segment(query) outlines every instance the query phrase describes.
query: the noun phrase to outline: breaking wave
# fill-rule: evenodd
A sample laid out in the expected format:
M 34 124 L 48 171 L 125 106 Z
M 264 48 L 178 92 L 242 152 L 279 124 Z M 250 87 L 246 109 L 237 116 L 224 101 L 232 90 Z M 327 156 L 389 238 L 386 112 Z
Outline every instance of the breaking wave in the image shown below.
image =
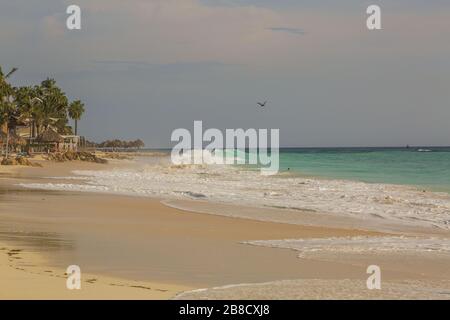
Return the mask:
M 245 169 L 237 166 L 215 165 L 195 165 L 189 164 L 173 165 L 168 160 L 167 163 L 141 164 L 135 168 L 126 168 L 98 171 L 80 170 L 74 171 L 72 177 L 55 177 L 59 179 L 71 179 L 62 183 L 38 183 L 20 184 L 24 187 L 40 189 L 115 193 L 141 196 L 160 197 L 166 199 L 206 199 L 210 201 L 257 207 L 288 208 L 301 208 L 312 213 L 318 212 L 359 218 L 392 221 L 421 226 L 450 230 L 450 195 L 446 193 L 425 192 L 410 186 L 368 183 L 344 180 L 329 180 L 282 174 L 274 176 L 262 176 L 259 171 Z

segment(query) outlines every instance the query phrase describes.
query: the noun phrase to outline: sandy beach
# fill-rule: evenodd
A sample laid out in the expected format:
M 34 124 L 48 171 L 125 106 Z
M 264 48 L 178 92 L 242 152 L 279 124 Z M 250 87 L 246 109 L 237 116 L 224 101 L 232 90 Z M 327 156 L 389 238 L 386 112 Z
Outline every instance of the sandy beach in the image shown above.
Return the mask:
M 204 0 L 48 1 L 0 1 L 0 299 L 122 299 L 165 300 L 146 315 L 160 308 L 165 315 L 217 318 L 277 317 L 279 312 L 300 313 L 308 302 L 273 303 L 269 300 L 391 300 L 424 299 L 450 300 L 450 43 L 444 36 L 450 33 L 450 1 L 309 1 Z M 326 310 L 337 314 L 343 304 L 346 317 L 355 310 L 348 302 L 322 308 L 311 303 L 314 315 Z M 210 303 L 178 300 L 219 300 L 220 309 L 205 307 Z M 71 288 L 78 274 L 81 278 L 81 289 Z M 238 301 L 227 313 L 227 300 Z M 123 308 L 128 317 L 135 308 Z M 267 304 L 249 301 L 257 299 L 266 300 Z
M 256 298 L 261 299 L 376 298 L 428 298 L 449 299 L 450 258 L 445 254 L 347 252 L 300 256 L 293 246 L 274 245 L 273 241 L 286 239 L 336 239 L 362 237 L 395 237 L 403 234 L 398 230 L 391 232 L 369 228 L 359 221 L 338 217 L 330 220 L 307 211 L 302 212 L 268 208 L 264 209 L 198 200 L 180 200 L 91 192 L 24 189 L 23 184 L 67 183 L 74 170 L 116 170 L 133 166 L 135 162 L 115 160 L 106 165 L 76 161 L 61 163 L 42 161 L 42 168 L 0 166 L 0 261 L 2 289 L 0 295 L 4 299 L 22 298 L 27 299 L 154 299 L 183 298 L 194 299 L 217 298 L 235 299 Z M 383 290 L 368 290 L 364 284 L 367 278 L 366 267 L 372 264 L 380 265 L 383 271 Z M 66 280 L 65 269 L 72 264 L 79 265 L 82 271 L 82 290 L 67 290 L 65 284 Z M 404 234 L 426 234 L 446 239 L 446 232 L 405 227 Z M 274 214 L 286 217 L 284 223 L 269 221 Z M 290 215 L 295 215 L 296 220 L 289 219 Z

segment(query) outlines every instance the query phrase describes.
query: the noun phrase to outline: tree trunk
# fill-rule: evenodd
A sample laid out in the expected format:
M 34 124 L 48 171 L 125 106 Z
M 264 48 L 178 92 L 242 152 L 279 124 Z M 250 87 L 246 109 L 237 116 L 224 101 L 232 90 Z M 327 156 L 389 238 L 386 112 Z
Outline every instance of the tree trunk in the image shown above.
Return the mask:
M 30 120 L 29 136 L 29 138 L 27 142 L 27 152 L 30 153 L 31 151 L 31 144 L 32 134 L 33 122 L 31 121 Z
M 75 135 L 77 135 L 77 119 L 75 119 Z
M 8 159 L 8 155 L 9 143 L 9 129 L 7 126 L 6 141 L 6 149 L 5 158 Z

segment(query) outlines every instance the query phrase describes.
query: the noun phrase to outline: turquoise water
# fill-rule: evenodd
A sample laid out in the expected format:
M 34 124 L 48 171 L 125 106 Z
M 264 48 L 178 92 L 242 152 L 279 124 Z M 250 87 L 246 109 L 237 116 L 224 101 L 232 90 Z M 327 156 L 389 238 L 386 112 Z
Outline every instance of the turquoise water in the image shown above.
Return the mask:
M 296 148 L 280 150 L 280 171 L 286 171 L 297 172 L 303 174 L 328 178 L 346 179 L 378 183 L 403 184 L 421 186 L 433 190 L 450 192 L 450 147 L 427 147 L 417 148 L 412 148 Z
M 340 179 L 354 180 L 366 182 L 411 185 L 422 187 L 430 190 L 450 192 L 450 147 L 406 147 L 402 148 L 280 148 L 280 172 L 287 172 L 289 167 L 289 172 L 318 177 Z M 233 150 L 226 151 L 227 156 L 235 157 L 237 153 Z M 169 153 L 170 149 L 160 150 Z

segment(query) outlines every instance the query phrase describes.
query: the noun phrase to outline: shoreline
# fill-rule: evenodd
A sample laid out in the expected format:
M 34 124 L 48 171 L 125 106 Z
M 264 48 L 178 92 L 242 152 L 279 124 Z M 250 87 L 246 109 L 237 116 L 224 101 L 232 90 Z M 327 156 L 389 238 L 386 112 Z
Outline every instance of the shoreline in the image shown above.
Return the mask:
M 363 231 L 371 231 L 387 233 L 400 233 L 414 235 L 427 235 L 450 236 L 448 231 L 401 221 L 387 220 L 380 220 L 378 216 L 366 217 L 348 216 L 304 208 L 298 208 L 294 206 L 258 205 L 245 203 L 234 205 L 228 201 L 197 198 L 194 192 L 189 197 L 169 196 L 167 194 L 155 195 L 139 194 L 131 191 L 127 192 L 96 189 L 95 184 L 90 184 L 91 177 L 80 176 L 78 172 L 93 171 L 132 169 L 133 170 L 139 167 L 136 160 L 126 159 L 109 158 L 109 163 L 105 165 L 77 161 L 58 163 L 39 160 L 42 163 L 52 164 L 46 174 L 42 174 L 42 167 L 36 175 L 34 168 L 23 166 L 9 167 L 14 172 L 24 170 L 25 175 L 18 174 L 17 176 L 25 179 L 25 183 L 20 188 L 35 190 L 69 192 L 95 193 L 99 194 L 153 199 L 173 208 L 190 212 L 208 214 L 261 221 L 309 226 L 328 227 L 337 226 L 342 229 L 357 229 Z M 358 181 L 315 177 L 306 177 L 295 174 L 294 177 L 301 177 L 315 181 L 329 181 L 336 184 L 343 183 L 352 183 L 373 185 L 421 193 L 417 186 L 407 185 L 371 183 Z M 152 165 L 158 165 L 167 160 L 167 156 L 163 156 L 159 153 L 146 156 L 153 158 Z M 80 190 L 76 188 L 65 189 L 59 187 L 58 182 L 71 184 L 75 181 L 77 185 L 89 188 Z M 55 189 L 51 186 L 42 188 L 32 186 L 37 181 L 46 184 L 55 185 Z M 446 193 L 429 191 L 429 193 L 438 197 L 450 198 Z M 392 201 L 390 196 L 386 196 L 386 202 Z M 34 181 L 27 181 L 26 177 L 31 177 Z M 293 178 L 288 176 L 283 176 L 279 179 L 288 178 Z M 257 209 L 260 214 L 254 214 Z M 169 171 L 164 174 L 173 174 Z M 277 215 L 281 211 L 283 215 Z M 76 171 L 75 176 L 72 171 Z M 230 214 L 230 210 L 235 212 Z
M 371 183 L 349 180 L 310 178 L 294 175 L 284 175 L 263 177 L 251 170 L 230 166 L 201 166 L 190 165 L 172 166 L 167 158 L 156 156 L 149 162 L 142 161 L 127 165 L 119 161 L 123 167 L 105 171 L 90 170 L 83 168 L 62 174 L 54 174 L 54 179 L 21 184 L 26 188 L 48 190 L 78 192 L 92 192 L 169 200 L 185 200 L 206 201 L 216 204 L 236 204 L 240 207 L 256 207 L 262 210 L 270 209 L 295 212 L 304 214 L 313 213 L 318 216 L 324 214 L 333 220 L 338 219 L 344 221 L 349 220 L 352 228 L 355 220 L 360 229 L 359 221 L 364 221 L 365 225 L 374 226 L 368 230 L 377 230 L 382 226 L 388 226 L 381 231 L 388 232 L 403 231 L 403 228 L 413 229 L 439 229 L 443 233 L 447 233 L 450 228 L 450 194 L 442 192 L 428 192 L 411 185 Z M 274 222 L 287 222 L 277 218 Z
M 186 200 L 194 208 L 172 207 L 170 201 L 162 199 L 69 191 L 51 191 L 16 188 L 17 181 L 47 181 L 50 176 L 66 176 L 73 169 L 97 170 L 102 168 L 127 167 L 129 163 L 122 161 L 114 161 L 107 165 L 76 162 L 56 164 L 48 163 L 42 168 L 14 168 L 9 174 L 1 171 L 0 184 L 8 195 L 6 203 L 0 201 L 1 207 L 14 208 L 13 213 L 0 214 L 0 225 L 20 224 L 37 229 L 28 232 L 57 231 L 66 240 L 72 237 L 77 245 L 77 256 L 88 265 L 88 274 L 94 277 L 137 282 L 139 287 L 155 287 L 159 284 L 169 288 L 166 295 L 144 294 L 145 298 L 203 297 L 206 293 L 219 298 L 215 289 L 207 289 L 199 296 L 194 290 L 226 286 L 226 294 L 235 294 L 235 298 L 260 296 L 255 287 L 264 288 L 257 283 L 273 283 L 279 285 L 280 281 L 290 288 L 308 283 L 312 292 L 305 293 L 306 298 L 318 289 L 310 286 L 324 286 L 324 281 L 331 285 L 335 278 L 361 284 L 366 275 L 363 261 L 371 261 L 370 255 L 365 254 L 363 258 L 347 256 L 348 260 L 343 263 L 336 260 L 299 259 L 295 250 L 255 246 L 244 243 L 251 241 L 287 239 L 306 239 L 363 236 L 389 236 L 386 232 L 365 231 L 353 221 L 348 225 L 338 223 L 340 216 L 323 225 L 324 220 L 308 224 L 308 219 L 318 214 L 295 211 L 296 216 L 301 215 L 303 220 L 294 224 L 284 221 L 260 221 L 247 217 L 228 216 L 222 212 L 206 212 L 197 206 L 204 201 Z M 450 265 L 446 259 L 441 260 L 413 258 L 417 266 L 405 272 L 401 268 L 405 254 L 397 257 L 379 257 L 386 269 L 384 278 L 395 286 L 395 281 L 406 279 L 424 282 L 421 287 L 438 280 L 432 275 L 443 266 Z M 71 249 L 60 246 L 58 252 L 30 246 L 48 261 L 39 263 L 42 267 L 47 264 L 53 265 L 61 275 L 61 261 L 69 261 Z M 114 246 L 120 245 L 120 239 L 127 239 L 126 250 L 131 250 L 132 261 L 128 264 L 114 260 L 116 255 Z M 217 210 L 239 211 L 242 216 L 249 208 L 205 201 L 207 207 Z M 136 271 L 129 273 L 103 267 L 105 261 L 116 261 L 111 265 L 123 269 L 150 266 L 155 269 L 150 272 Z M 87 298 L 98 297 L 114 298 L 134 295 L 118 289 L 115 297 L 105 295 L 99 290 L 83 296 Z M 65 205 L 76 206 L 77 210 L 56 211 L 51 208 Z M 384 295 L 372 295 L 360 290 L 357 294 L 362 298 L 382 298 Z M 186 256 L 179 260 L 173 258 L 186 251 L 195 253 L 194 257 Z M 435 273 L 443 279 L 444 289 L 450 276 L 444 272 Z M 97 245 L 103 241 L 105 246 L 92 248 L 83 243 L 83 239 Z M 183 280 L 175 274 L 187 272 L 190 281 Z M 161 258 L 159 264 L 148 257 L 143 257 L 143 252 L 148 252 L 147 256 Z M 95 257 L 89 256 L 103 250 L 105 257 Z M 299 298 L 292 290 L 285 298 Z M 276 208 L 267 208 L 269 213 L 282 212 Z M 244 292 L 236 293 L 236 286 L 246 288 Z M 119 242 L 108 243 L 110 237 L 117 237 Z M 218 266 L 207 262 L 213 257 L 214 262 L 222 261 Z M 206 278 L 194 280 L 199 275 L 210 275 Z M 283 210 L 283 217 L 289 216 L 288 210 Z M 23 249 L 23 245 L 15 245 L 13 249 Z M 414 283 L 400 290 L 411 289 Z M 394 234 L 400 234 L 406 230 L 397 230 Z M 29 213 L 32 207 L 34 211 L 32 218 Z M 273 293 L 266 292 L 266 297 L 271 297 Z M 219 266 L 228 263 L 227 268 Z M 127 208 L 123 213 L 120 207 Z M 45 291 L 50 297 L 52 292 Z M 249 261 L 240 261 L 244 257 Z M 428 270 L 425 274 L 421 268 Z M 325 294 L 319 290 L 318 295 Z

